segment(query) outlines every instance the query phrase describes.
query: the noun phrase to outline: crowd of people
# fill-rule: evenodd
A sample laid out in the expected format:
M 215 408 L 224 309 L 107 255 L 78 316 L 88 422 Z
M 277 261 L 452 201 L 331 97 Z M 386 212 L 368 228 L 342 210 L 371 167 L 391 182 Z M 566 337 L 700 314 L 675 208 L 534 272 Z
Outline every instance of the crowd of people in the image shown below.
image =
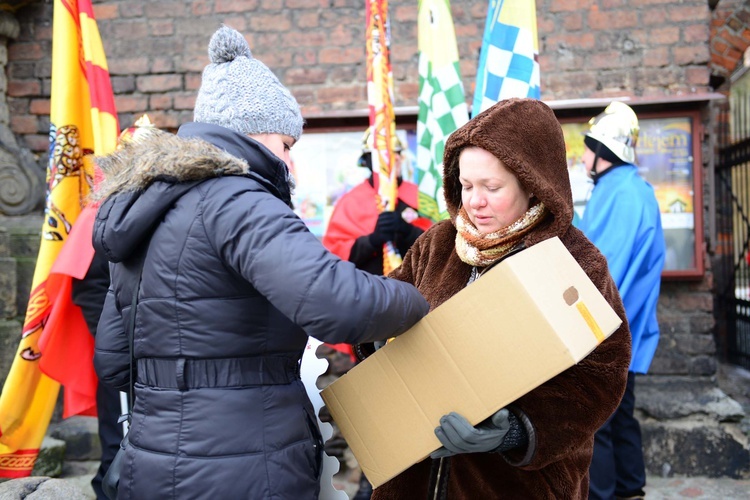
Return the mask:
M 96 337 L 95 366 L 103 390 L 128 392 L 132 384 L 135 395 L 117 498 L 318 498 L 323 445 L 312 406 L 298 374 L 308 334 L 332 345 L 354 346 L 362 363 L 387 339 L 400 335 L 436 307 L 476 281 L 501 260 L 549 238 L 558 237 L 622 321 L 622 325 L 583 360 L 473 426 L 458 412 L 449 412 L 434 425 L 441 448 L 372 492 L 363 474 L 357 498 L 391 499 L 434 498 L 642 498 L 645 479 L 638 423 L 633 416 L 635 373 L 646 373 L 658 341 L 656 310 L 665 247 L 653 188 L 637 175 L 635 153 L 639 121 L 629 106 L 615 102 L 589 123 L 584 161 L 595 186 L 581 221 L 576 225 L 562 129 L 553 111 L 538 99 L 516 98 L 500 101 L 451 134 L 445 146 L 442 181 L 449 219 L 433 222 L 419 215 L 414 184 L 400 177 L 395 211 L 380 210 L 372 167 L 373 137 L 367 129 L 359 162 L 372 175 L 338 200 L 321 243 L 293 211 L 290 150 L 302 135 L 304 121 L 297 101 L 265 64 L 254 58 L 244 35 L 224 25 L 212 35 L 192 122 L 182 125 L 176 135 L 156 130 L 96 160 L 105 177 L 95 194 L 98 207 L 93 238 L 97 256 L 88 289 L 75 289 Z M 403 264 L 383 277 L 383 246 L 390 241 L 403 257 Z M 97 484 L 117 448 L 111 447 L 94 482 L 99 499 L 105 496 Z M 100 420 L 112 420 L 120 409 L 100 408 Z M 119 445 L 120 435 L 115 431 L 102 440 Z M 403 143 L 393 143 L 399 169 Z

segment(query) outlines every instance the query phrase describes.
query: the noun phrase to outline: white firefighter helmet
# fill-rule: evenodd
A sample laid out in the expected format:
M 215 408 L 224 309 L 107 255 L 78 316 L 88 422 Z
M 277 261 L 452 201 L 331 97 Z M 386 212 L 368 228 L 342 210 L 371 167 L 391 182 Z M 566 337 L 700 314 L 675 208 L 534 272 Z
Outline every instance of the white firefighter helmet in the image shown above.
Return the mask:
M 638 119 L 634 111 L 626 103 L 615 101 L 608 105 L 605 111 L 589 120 L 589 129 L 584 135 L 600 142 L 621 160 L 627 163 L 635 163 L 635 147 L 637 142 L 639 131 Z

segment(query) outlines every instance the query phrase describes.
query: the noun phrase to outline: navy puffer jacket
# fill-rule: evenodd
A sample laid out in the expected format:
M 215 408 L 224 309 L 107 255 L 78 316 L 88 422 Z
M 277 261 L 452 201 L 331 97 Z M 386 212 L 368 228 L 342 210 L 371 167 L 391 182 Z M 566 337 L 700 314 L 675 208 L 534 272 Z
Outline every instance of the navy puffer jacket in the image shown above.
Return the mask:
M 321 443 L 311 404 L 299 376 L 299 362 L 309 334 L 330 343 L 373 341 L 402 333 L 428 312 L 426 301 L 411 285 L 365 273 L 325 250 L 291 209 L 286 165 L 256 141 L 215 125 L 187 124 L 175 135 L 158 132 L 99 161 L 107 177 L 94 229 L 94 245 L 109 258 L 112 281 L 97 332 L 95 366 L 102 382 L 127 391 L 129 376 L 128 340 L 125 333 L 140 252 L 146 251 L 135 319 L 134 351 L 136 360 L 135 404 L 126 460 L 119 492 L 121 498 L 205 498 L 286 499 L 317 498 Z

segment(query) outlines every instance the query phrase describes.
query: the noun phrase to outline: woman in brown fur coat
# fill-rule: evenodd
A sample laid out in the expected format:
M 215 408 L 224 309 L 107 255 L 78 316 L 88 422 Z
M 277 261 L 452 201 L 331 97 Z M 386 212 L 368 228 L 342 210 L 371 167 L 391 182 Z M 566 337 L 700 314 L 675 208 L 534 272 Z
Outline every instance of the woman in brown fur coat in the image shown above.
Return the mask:
M 504 100 L 480 114 L 450 136 L 444 154 L 444 192 L 451 218 L 433 226 L 416 243 L 392 276 L 415 285 L 434 309 L 476 279 L 481 279 L 482 272 L 510 254 L 557 235 L 624 322 L 622 326 L 584 360 L 525 395 L 474 428 L 456 412 L 442 417 L 435 432 L 444 447 L 375 490 L 373 500 L 441 498 L 474 500 L 491 498 L 528 499 L 584 499 L 588 493 L 588 470 L 592 455 L 594 434 L 617 407 L 625 387 L 630 356 L 630 335 L 619 294 L 610 276 L 605 258 L 581 232 L 572 226 L 573 208 L 562 130 L 552 110 L 540 101 L 529 99 Z

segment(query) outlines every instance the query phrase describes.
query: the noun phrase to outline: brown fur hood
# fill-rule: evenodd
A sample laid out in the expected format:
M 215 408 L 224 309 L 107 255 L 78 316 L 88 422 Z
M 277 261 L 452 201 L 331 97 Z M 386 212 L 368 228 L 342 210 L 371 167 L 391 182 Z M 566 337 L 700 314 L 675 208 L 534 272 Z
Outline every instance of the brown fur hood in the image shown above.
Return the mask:
M 542 239 L 557 235 L 561 237 L 570 227 L 573 217 L 573 203 L 567 166 L 566 151 L 562 130 L 552 110 L 539 100 L 514 98 L 501 101 L 478 115 L 450 136 L 445 146 L 443 183 L 445 199 L 450 217 L 454 221 L 461 204 L 461 188 L 458 161 L 461 152 L 465 147 L 475 146 L 486 150 L 501 160 L 505 167 L 512 171 L 524 187 L 545 205 L 551 213 L 548 230 Z M 531 244 L 540 241 L 536 239 L 526 243 Z

